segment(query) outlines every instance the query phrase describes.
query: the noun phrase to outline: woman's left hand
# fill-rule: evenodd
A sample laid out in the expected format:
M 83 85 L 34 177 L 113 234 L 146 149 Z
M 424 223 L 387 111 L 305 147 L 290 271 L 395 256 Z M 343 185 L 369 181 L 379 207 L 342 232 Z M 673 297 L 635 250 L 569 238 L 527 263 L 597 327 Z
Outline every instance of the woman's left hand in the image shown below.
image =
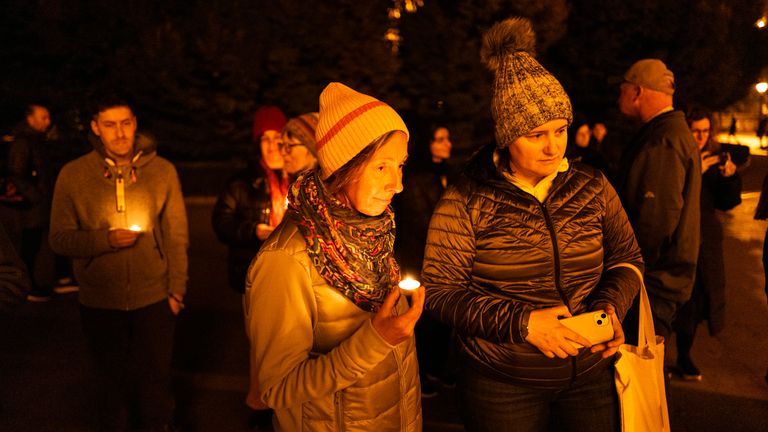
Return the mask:
M 589 350 L 593 353 L 603 351 L 602 358 L 607 358 L 614 355 L 625 341 L 623 329 L 620 321 L 617 316 L 613 305 L 607 304 L 599 304 L 594 308 L 603 310 L 610 316 L 614 333 L 614 338 L 607 342 L 593 345 Z

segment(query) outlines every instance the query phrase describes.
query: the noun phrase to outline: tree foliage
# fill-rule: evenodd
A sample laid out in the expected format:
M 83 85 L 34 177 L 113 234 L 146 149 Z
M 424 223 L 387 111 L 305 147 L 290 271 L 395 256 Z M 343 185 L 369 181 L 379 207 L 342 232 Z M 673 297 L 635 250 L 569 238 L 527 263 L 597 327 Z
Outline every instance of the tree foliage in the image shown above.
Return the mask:
M 88 94 L 112 85 L 130 91 L 137 99 L 140 125 L 149 128 L 160 138 L 164 153 L 178 159 L 231 158 L 249 144 L 251 115 L 259 104 L 277 104 L 290 116 L 316 110 L 318 94 L 329 81 L 341 81 L 386 101 L 412 118 L 447 121 L 453 128 L 457 149 L 468 151 L 494 138 L 489 106 L 492 77 L 478 61 L 482 33 L 497 21 L 513 15 L 530 17 L 535 27 L 540 61 L 557 76 L 573 99 L 576 111 L 602 117 L 614 109 L 616 93 L 608 78 L 620 74 L 636 59 L 650 55 L 664 59 L 676 74 L 679 83 L 678 102 L 698 102 L 716 110 L 744 97 L 766 62 L 765 33 L 752 25 L 763 12 L 762 0 L 651 0 L 640 2 L 589 0 L 481 0 L 474 2 L 427 0 L 418 11 L 393 22 L 386 14 L 392 0 L 346 0 L 309 2 L 298 0 L 165 1 L 139 0 L 128 2 L 81 0 L 8 0 L 0 5 L 0 92 L 0 107 L 6 124 L 10 123 L 12 103 L 45 93 L 52 103 L 57 122 L 79 138 L 87 128 L 88 115 L 84 108 Z M 393 53 L 383 34 L 395 24 L 402 38 L 399 53 Z

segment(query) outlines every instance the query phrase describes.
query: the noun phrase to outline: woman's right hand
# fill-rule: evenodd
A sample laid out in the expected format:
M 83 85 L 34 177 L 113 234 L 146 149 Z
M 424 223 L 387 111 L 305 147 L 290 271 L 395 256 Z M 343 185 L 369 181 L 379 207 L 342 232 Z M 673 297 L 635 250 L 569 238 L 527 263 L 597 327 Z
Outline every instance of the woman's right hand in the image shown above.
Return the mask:
M 565 305 L 555 307 L 539 309 L 535 310 L 530 313 L 528 324 L 528 335 L 525 340 L 533 345 L 549 358 L 559 357 L 564 358 L 577 355 L 579 351 L 569 341 L 577 342 L 585 347 L 590 347 L 591 343 L 587 339 L 575 332 L 560 323 L 559 318 L 564 317 L 571 317 L 571 314 Z
M 705 150 L 701 152 L 701 168 L 702 174 L 706 173 L 711 166 L 716 165 L 720 162 L 720 155 L 712 155 L 710 151 Z
M 408 311 L 401 315 L 397 315 L 396 310 L 396 306 L 400 296 L 400 289 L 395 286 L 387 296 L 379 310 L 372 319 L 372 325 L 377 332 L 385 341 L 391 345 L 397 345 L 402 342 L 413 336 L 415 325 L 421 315 L 425 301 L 425 288 L 421 287 L 413 291 L 411 295 L 411 306 Z

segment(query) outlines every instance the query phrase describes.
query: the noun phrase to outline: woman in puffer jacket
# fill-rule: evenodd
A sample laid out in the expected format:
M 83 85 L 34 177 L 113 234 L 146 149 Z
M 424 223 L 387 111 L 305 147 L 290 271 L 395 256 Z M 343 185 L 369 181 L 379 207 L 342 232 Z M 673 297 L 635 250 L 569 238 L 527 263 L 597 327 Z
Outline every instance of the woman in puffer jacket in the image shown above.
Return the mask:
M 408 129 L 390 106 L 338 83 L 330 83 L 320 96 L 320 109 L 316 133 L 319 168 L 300 175 L 290 187 L 286 217 L 266 241 L 248 271 L 245 300 L 247 328 L 251 344 L 251 366 L 256 372 L 249 394 L 274 409 L 273 425 L 279 431 L 420 431 L 422 423 L 418 371 L 413 330 L 424 306 L 424 288 L 413 293 L 411 306 L 398 294 L 399 268 L 393 257 L 394 219 L 390 204 L 394 195 L 402 190 L 402 167 L 407 157 Z
M 569 431 L 618 431 L 618 401 L 613 385 L 613 357 L 624 338 L 621 321 L 642 284 L 634 269 L 642 271 L 642 258 L 632 230 L 615 192 L 601 172 L 582 164 L 570 164 L 564 156 L 572 112 L 569 98 L 557 80 L 532 57 L 534 35 L 528 20 L 510 19 L 496 25 L 486 33 L 482 55 L 495 74 L 492 105 L 497 143 L 480 150 L 469 163 L 463 179 L 447 190 L 431 218 L 422 276 L 427 292 L 427 310 L 456 329 L 460 372 L 458 380 L 463 417 L 467 431 Z M 562 324 L 559 319 L 591 311 L 603 311 L 613 328 L 613 338 L 597 344 Z

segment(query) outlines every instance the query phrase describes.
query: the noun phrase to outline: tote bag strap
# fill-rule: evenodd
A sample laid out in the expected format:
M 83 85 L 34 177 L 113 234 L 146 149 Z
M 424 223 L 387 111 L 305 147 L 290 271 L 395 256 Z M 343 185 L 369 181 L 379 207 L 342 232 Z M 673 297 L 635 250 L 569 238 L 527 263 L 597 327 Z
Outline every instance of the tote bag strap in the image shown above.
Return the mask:
M 628 263 L 619 263 L 609 268 L 609 270 L 619 267 L 623 267 L 632 269 L 638 277 L 640 281 L 639 300 L 639 315 L 638 338 L 638 346 L 642 347 L 650 345 L 656 346 L 656 335 L 649 301 L 642 274 L 636 266 Z

